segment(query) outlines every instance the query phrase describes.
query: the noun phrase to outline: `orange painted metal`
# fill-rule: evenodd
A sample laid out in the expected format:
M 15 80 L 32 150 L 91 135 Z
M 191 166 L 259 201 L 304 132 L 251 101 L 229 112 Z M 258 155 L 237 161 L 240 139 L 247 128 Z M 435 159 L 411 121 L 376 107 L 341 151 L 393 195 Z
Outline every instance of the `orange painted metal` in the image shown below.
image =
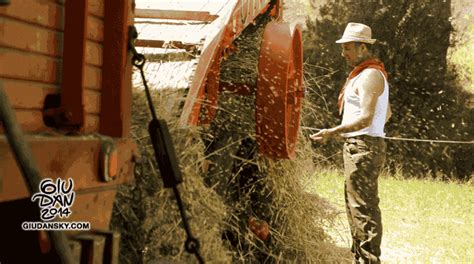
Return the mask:
M 188 93 L 186 99 L 179 122 L 181 126 L 197 125 L 203 122 L 200 118 L 202 105 L 206 103 L 206 81 L 215 61 L 220 61 L 222 57 L 231 46 L 232 42 L 236 39 L 249 24 L 254 22 L 256 17 L 270 8 L 270 0 L 239 0 L 234 7 L 228 19 L 223 21 L 222 28 L 212 41 L 204 48 L 200 56 L 190 88 Z M 278 6 L 280 1 L 275 1 L 278 3 L 274 6 Z M 213 99 L 213 96 L 208 97 Z M 278 14 L 274 12 L 276 16 Z
M 118 170 L 118 154 L 113 141 L 109 139 L 102 142 L 99 160 L 100 159 L 99 165 L 100 169 L 100 175 L 105 182 L 112 181 L 117 176 Z
M 218 16 L 216 15 L 212 15 L 208 12 L 202 11 L 197 11 L 175 10 L 170 10 L 148 9 L 136 9 L 135 14 L 136 18 L 144 18 L 161 19 L 184 20 L 200 21 L 207 22 L 211 22 L 215 20 Z
M 58 115 L 61 122 L 58 127 L 76 130 L 81 129 L 84 124 L 85 115 L 83 94 L 84 80 L 84 74 L 87 29 L 88 5 L 88 0 L 82 1 L 67 1 L 65 4 L 65 12 L 64 43 L 62 71 L 61 100 L 61 107 L 56 111 L 51 111 L 51 115 Z
M 215 60 L 209 72 L 207 77 L 205 89 L 206 95 L 206 103 L 204 109 L 206 110 L 203 118 L 200 123 L 206 125 L 211 123 L 215 116 L 217 112 L 217 108 L 218 98 L 220 89 L 220 60 Z
M 255 93 L 255 91 L 256 87 L 252 87 L 245 84 L 233 83 L 225 83 L 221 82 L 219 87 L 219 91 L 223 91 L 224 90 L 228 92 L 240 95 L 251 95 Z
M 80 191 L 97 190 L 114 188 L 119 185 L 130 181 L 132 176 L 134 163 L 138 152 L 135 145 L 131 139 L 119 139 L 114 141 L 118 161 L 117 175 L 108 182 L 104 181 L 99 173 L 100 167 L 100 152 L 102 148 L 102 143 L 101 139 L 88 136 L 80 137 L 57 137 L 27 136 L 27 140 L 42 176 L 46 178 L 73 178 L 75 185 L 75 190 Z M 30 197 L 29 193 L 20 171 L 5 139 L 0 139 L 0 165 L 3 183 L 3 187 L 0 191 L 0 202 L 15 200 Z
M 12 102 L 18 122 L 24 132 L 31 135 L 26 136 L 42 178 L 74 178 L 76 196 L 71 215 L 66 221 L 90 221 L 92 229 L 108 229 L 117 188 L 122 184 L 130 182 L 133 176 L 133 167 L 138 153 L 134 141 L 128 137 L 131 123 L 131 59 L 128 50 L 128 26 L 133 24 L 132 6 L 133 0 L 94 0 L 72 1 L 14 0 L 9 7 L 0 7 L 0 28 L 4 29 L 0 35 L 0 79 L 5 82 L 5 89 Z M 20 211 L 35 217 L 29 208 L 17 207 L 9 208 L 10 204 L 23 201 L 34 207 L 38 206 L 29 200 L 30 194 L 13 155 L 7 143 L 0 125 L 0 205 L 8 209 L 1 212 L 13 215 Z M 47 126 L 44 121 L 45 99 L 48 95 L 59 97 L 50 114 L 60 118 L 56 127 L 75 132 L 72 136 Z M 106 174 L 101 174 L 101 153 L 103 138 L 97 132 L 115 137 L 110 139 L 115 147 L 102 160 L 107 167 Z M 34 239 L 45 253 L 49 250 L 43 233 Z
M 133 24 L 132 5 L 132 0 L 105 0 L 104 21 L 104 39 L 103 58 L 102 81 L 101 106 L 100 127 L 99 132 L 104 135 L 115 137 L 125 137 L 129 135 L 131 123 L 131 112 L 132 98 L 131 79 L 132 73 L 131 54 L 128 50 L 128 42 L 129 26 Z
M 270 22 L 266 27 L 264 32 L 258 66 L 259 74 L 257 81 L 256 112 L 256 135 L 260 153 L 275 159 L 286 159 L 295 157 L 295 152 L 299 126 L 301 105 L 302 99 L 304 95 L 303 74 L 302 43 L 301 28 L 298 26 L 291 28 L 289 24 L 280 22 Z
M 80 191 L 76 191 L 76 198 L 71 210 L 72 212 L 69 218 L 65 219 L 68 221 L 89 221 L 91 224 L 91 228 L 96 229 L 109 229 L 110 221 L 112 217 L 112 211 L 117 191 L 119 186 L 115 185 L 108 188 L 105 188 Z

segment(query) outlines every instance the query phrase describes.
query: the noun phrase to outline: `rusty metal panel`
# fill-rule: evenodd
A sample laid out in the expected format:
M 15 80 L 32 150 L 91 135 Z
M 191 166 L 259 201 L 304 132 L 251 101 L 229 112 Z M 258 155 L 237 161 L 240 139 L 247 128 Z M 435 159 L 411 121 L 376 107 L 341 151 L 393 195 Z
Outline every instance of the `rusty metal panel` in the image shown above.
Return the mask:
M 82 250 L 81 255 L 81 259 L 80 264 L 103 264 L 103 255 L 105 243 L 105 239 L 103 236 L 99 236 L 91 234 L 80 234 L 73 238 L 81 243 Z
M 104 236 L 106 240 L 105 243 L 104 254 L 104 258 L 103 263 L 106 264 L 118 264 L 119 262 L 120 240 L 121 236 L 119 232 L 115 231 L 103 230 L 94 230 L 94 233 L 100 235 Z
M 43 114 L 41 110 L 33 109 L 17 109 L 15 112 L 16 118 L 23 132 L 45 132 L 52 131 L 52 129 L 47 127 L 43 122 Z M 2 125 L 0 128 L 0 134 L 4 134 L 4 129 Z
M 87 23 L 87 18 L 88 14 L 87 7 L 88 0 L 82 1 L 67 1 L 65 5 L 65 14 L 66 18 L 64 32 L 64 42 L 63 61 L 62 74 L 63 76 L 61 88 L 61 106 L 59 115 L 61 115 L 62 123 L 57 125 L 63 127 L 68 127 L 74 129 L 80 129 L 84 124 L 83 90 L 84 78 L 85 53 L 86 49 Z
M 200 57 L 183 109 L 179 122 L 181 126 L 196 125 L 200 122 L 199 118 L 205 92 L 205 81 L 210 70 L 212 64 L 214 60 L 220 60 L 225 50 L 241 33 L 245 27 L 252 23 L 257 16 L 269 8 L 269 1 L 263 0 L 252 1 L 248 0 L 239 0 L 229 9 L 229 13 L 214 21 L 220 25 L 216 25 L 220 30 L 213 38 L 206 43 Z
M 132 16 L 131 12 L 132 4 L 132 0 L 105 0 L 104 29 L 105 27 L 103 57 L 104 64 L 102 74 L 101 119 L 99 132 L 102 134 L 115 137 L 123 137 L 128 135 L 130 131 L 131 121 L 131 107 L 132 99 L 131 78 L 132 72 L 131 55 L 128 51 L 128 26 L 132 24 Z
M 27 136 L 27 140 L 43 177 L 55 179 L 59 177 L 64 178 L 72 178 L 75 183 L 75 188 L 77 191 L 94 188 L 104 188 L 124 183 L 130 181 L 132 176 L 134 160 L 137 154 L 135 145 L 131 139 L 122 139 L 114 141 L 118 155 L 118 175 L 114 181 L 106 182 L 102 181 L 99 176 L 99 154 L 101 146 L 100 140 L 91 136 L 87 137 L 65 137 Z M 3 182 L 3 190 L 0 194 L 0 202 L 14 200 L 29 197 L 28 191 L 24 182 L 20 171 L 12 154 L 4 136 L 0 136 L 0 174 L 4 175 Z
M 71 210 L 70 217 L 65 220 L 68 221 L 74 221 L 79 222 L 86 221 L 91 223 L 91 229 L 101 229 L 103 230 L 108 229 L 112 216 L 113 205 L 115 200 L 118 185 L 113 185 L 113 186 L 84 190 L 76 191 L 76 198 Z
M 69 245 L 71 249 L 72 261 L 73 259 L 73 264 L 80 264 L 81 252 L 82 246 L 81 248 L 81 243 L 77 241 L 70 240 L 69 243 Z

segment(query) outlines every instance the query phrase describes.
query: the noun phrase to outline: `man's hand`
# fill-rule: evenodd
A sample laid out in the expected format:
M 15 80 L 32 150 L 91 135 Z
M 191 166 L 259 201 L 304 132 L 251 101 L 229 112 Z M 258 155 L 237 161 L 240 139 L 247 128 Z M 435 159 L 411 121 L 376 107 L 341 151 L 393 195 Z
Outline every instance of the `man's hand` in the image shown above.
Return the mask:
M 318 132 L 310 136 L 311 139 L 318 142 L 323 143 L 325 143 L 327 140 L 328 139 L 334 136 L 335 132 L 335 130 L 333 129 L 323 129 Z

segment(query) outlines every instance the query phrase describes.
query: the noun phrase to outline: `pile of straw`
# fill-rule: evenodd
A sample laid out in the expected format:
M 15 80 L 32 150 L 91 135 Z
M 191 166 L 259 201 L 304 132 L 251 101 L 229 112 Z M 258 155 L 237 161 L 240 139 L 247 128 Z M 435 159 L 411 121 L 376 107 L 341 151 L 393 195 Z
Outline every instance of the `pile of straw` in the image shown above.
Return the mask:
M 266 24 L 272 20 L 268 17 L 259 19 L 258 23 L 249 25 L 233 43 L 234 52 L 227 57 L 225 57 L 221 63 L 220 81 L 226 83 L 232 83 L 245 84 L 251 87 L 255 87 L 257 81 L 258 69 L 258 60 L 261 42 Z
M 256 152 L 255 129 L 255 96 L 242 96 L 224 92 L 219 95 L 218 111 L 215 119 L 209 127 L 184 130 L 178 129 L 177 122 L 180 112 L 180 107 L 161 107 L 169 102 L 167 98 L 175 97 L 178 106 L 185 96 L 183 90 L 153 91 L 153 96 L 160 118 L 167 119 L 185 181 L 179 186 L 194 236 L 200 240 L 202 257 L 209 263 L 257 263 L 340 263 L 345 260 L 337 249 L 330 242 L 322 227 L 334 217 L 334 211 L 327 203 L 317 196 L 308 192 L 305 186 L 315 170 L 313 163 L 314 154 L 311 145 L 305 137 L 300 135 L 296 159 L 276 161 L 261 156 Z M 121 263 L 157 263 L 163 261 L 183 263 L 196 263 L 195 257 L 184 251 L 185 234 L 177 206 L 171 191 L 163 188 L 147 131 L 150 116 L 143 90 L 136 87 L 134 91 L 132 134 L 138 145 L 142 156 L 136 167 L 134 183 L 121 189 L 117 196 L 111 227 L 122 232 Z M 263 241 L 250 231 L 247 222 L 253 216 L 266 221 L 270 228 L 270 239 Z M 253 79 L 251 71 L 221 70 L 226 79 L 247 83 Z M 228 59 L 225 65 L 231 65 L 243 59 L 235 57 L 235 61 Z M 244 69 L 254 68 L 249 62 L 250 68 L 242 64 Z
M 182 130 L 177 128 L 175 115 L 167 116 L 185 181 L 179 186 L 194 236 L 198 238 L 201 244 L 201 253 L 207 262 L 216 263 L 269 261 L 286 262 L 336 263 L 340 261 L 337 251 L 330 244 L 322 228 L 335 215 L 331 208 L 325 201 L 306 190 L 305 183 L 314 174 L 313 155 L 309 142 L 301 135 L 295 160 L 276 161 L 256 155 L 253 159 L 243 163 L 237 157 L 233 161 L 235 173 L 235 163 L 242 164 L 255 163 L 266 175 L 257 186 L 269 189 L 271 199 L 262 203 L 267 203 L 270 214 L 269 222 L 271 234 L 271 243 L 264 243 L 242 224 L 246 222 L 236 208 L 231 208 L 227 202 L 228 198 L 219 195 L 219 189 L 204 182 L 206 173 L 205 165 L 212 157 L 205 155 L 205 144 L 202 138 L 211 137 L 209 130 L 200 129 Z M 194 257 L 184 251 L 184 242 L 186 237 L 176 203 L 171 191 L 164 188 L 154 159 L 152 147 L 147 132 L 147 126 L 150 118 L 143 91 L 135 90 L 134 101 L 132 134 L 140 149 L 142 157 L 135 170 L 135 182 L 131 185 L 122 187 L 116 200 L 112 227 L 122 232 L 121 263 L 154 263 L 159 260 L 189 263 L 195 262 Z M 261 191 L 251 186 L 247 193 L 231 205 L 247 209 L 252 202 L 252 194 Z M 238 233 L 240 246 L 234 247 L 226 240 L 221 238 L 226 229 Z M 160 95 L 154 91 L 154 101 L 160 105 Z M 248 138 L 254 138 L 254 133 L 249 133 Z M 157 113 L 167 113 L 162 109 Z
M 120 263 L 155 263 L 159 260 L 192 263 L 195 257 L 185 252 L 184 245 L 186 237 L 174 196 L 171 190 L 163 188 L 163 184 L 157 167 L 147 129 L 150 115 L 143 89 L 134 89 L 132 135 L 141 151 L 141 159 L 137 164 L 135 170 L 135 180 L 132 185 L 123 186 L 117 196 L 111 228 L 119 230 L 122 234 Z M 190 226 L 194 236 L 198 238 L 201 244 L 201 253 L 205 260 L 212 262 L 229 262 L 229 254 L 222 244 L 220 237 L 220 226 L 226 214 L 226 208 L 218 195 L 204 186 L 201 176 L 204 149 L 198 130 L 179 130 L 176 124 L 177 118 L 162 107 L 165 98 L 155 91 L 151 93 L 157 108 L 157 113 L 168 122 L 183 175 L 184 182 L 178 186 L 189 217 Z

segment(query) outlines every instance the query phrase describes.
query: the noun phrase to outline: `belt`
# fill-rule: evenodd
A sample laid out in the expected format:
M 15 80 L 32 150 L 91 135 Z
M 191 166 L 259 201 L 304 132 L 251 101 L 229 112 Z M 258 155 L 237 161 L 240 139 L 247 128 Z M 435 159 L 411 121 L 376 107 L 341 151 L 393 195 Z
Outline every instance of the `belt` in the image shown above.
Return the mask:
M 349 143 L 353 143 L 358 140 L 374 142 L 378 141 L 382 141 L 385 140 L 381 137 L 375 137 L 367 135 L 357 135 L 359 136 L 348 137 L 344 140 Z

